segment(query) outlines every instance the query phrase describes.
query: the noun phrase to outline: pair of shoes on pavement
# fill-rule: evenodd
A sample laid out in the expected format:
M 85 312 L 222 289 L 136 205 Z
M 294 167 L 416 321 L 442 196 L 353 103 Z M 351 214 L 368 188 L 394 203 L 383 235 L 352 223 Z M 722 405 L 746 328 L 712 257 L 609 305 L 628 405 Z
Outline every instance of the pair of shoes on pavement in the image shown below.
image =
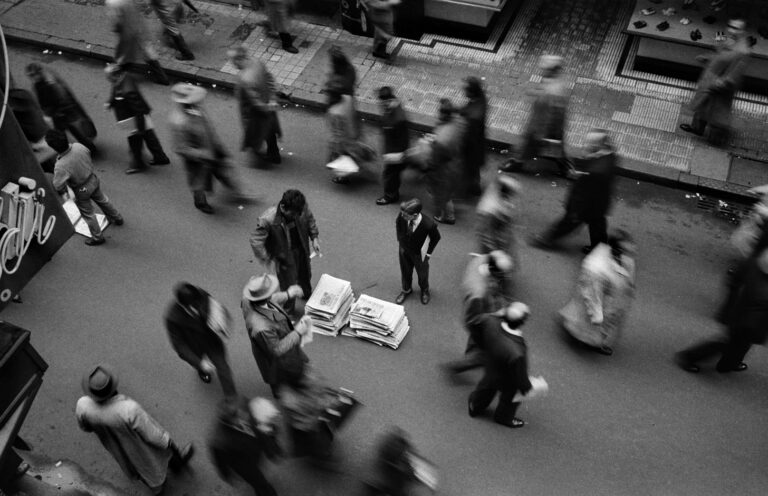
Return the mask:
M 100 237 L 96 238 L 93 237 L 86 239 L 84 243 L 88 246 L 96 246 L 104 244 L 106 241 L 104 237 Z
M 385 195 L 377 199 L 375 202 L 378 205 L 386 205 L 397 202 L 399 201 L 399 197 L 389 197 Z
M 412 289 L 407 291 L 401 291 L 395 299 L 395 303 L 399 305 L 403 304 L 407 297 L 412 293 Z M 427 305 L 431 299 L 431 295 L 429 289 L 421 290 L 421 296 L 420 300 L 422 304 Z
M 687 360 L 679 353 L 675 355 L 674 360 L 675 364 L 683 370 L 692 373 L 696 373 L 700 372 L 700 367 L 694 363 Z M 748 369 L 747 363 L 740 362 L 734 367 L 729 369 L 723 368 L 718 365 L 716 369 L 719 373 L 738 372 L 744 371 Z

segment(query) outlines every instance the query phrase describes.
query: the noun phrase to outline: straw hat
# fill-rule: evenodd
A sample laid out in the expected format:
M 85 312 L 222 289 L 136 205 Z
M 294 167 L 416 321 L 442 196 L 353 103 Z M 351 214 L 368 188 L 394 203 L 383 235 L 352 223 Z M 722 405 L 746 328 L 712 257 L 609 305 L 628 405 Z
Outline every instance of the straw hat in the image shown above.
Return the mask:
M 547 72 L 556 70 L 562 68 L 564 62 L 562 57 L 554 55 L 544 55 L 540 57 L 538 66 L 541 71 Z
M 275 275 L 265 273 L 259 276 L 252 276 L 243 289 L 243 298 L 255 302 L 266 300 L 268 298 L 279 289 L 279 283 Z
M 195 104 L 201 102 L 205 97 L 207 93 L 205 89 L 188 83 L 178 83 L 171 88 L 172 100 L 177 103 L 184 104 Z

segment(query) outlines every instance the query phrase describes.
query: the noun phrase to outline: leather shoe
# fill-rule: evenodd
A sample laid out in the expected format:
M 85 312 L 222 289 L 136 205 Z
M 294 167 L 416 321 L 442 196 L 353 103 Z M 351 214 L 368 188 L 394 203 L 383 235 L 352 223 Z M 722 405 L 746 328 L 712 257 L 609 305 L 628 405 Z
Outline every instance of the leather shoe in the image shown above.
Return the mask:
M 382 196 L 376 200 L 376 204 L 379 205 L 385 205 L 397 202 L 400 199 L 396 197 L 392 198 L 393 197 Z
M 520 428 L 525 425 L 525 421 L 516 417 L 514 417 L 510 420 L 493 419 L 496 423 L 512 428 Z
M 739 372 L 747 370 L 748 367 L 746 363 L 742 362 L 739 363 L 739 364 L 732 368 L 728 369 L 724 369 L 719 366 L 717 367 L 717 371 L 721 373 L 735 372 Z
M 125 170 L 125 174 L 130 175 L 144 172 L 146 169 L 146 167 L 135 167 L 131 166 Z
M 608 356 L 610 356 L 613 354 L 613 350 L 610 346 L 604 345 L 598 348 L 597 349 L 598 353 Z
M 162 166 L 170 164 L 170 159 L 166 156 L 159 159 L 154 158 L 149 161 L 149 165 L 154 166 Z
M 676 365 L 685 371 L 692 373 L 698 373 L 701 369 L 696 365 L 687 361 L 678 354 L 675 357 L 675 361 Z
M 211 381 L 211 374 L 202 370 L 198 370 L 198 374 L 201 380 L 205 383 L 210 383 Z
M 397 304 L 402 304 L 409 295 L 411 294 L 412 290 L 408 290 L 410 291 L 401 291 L 399 295 L 396 297 L 395 302 Z
M 121 226 L 124 224 L 124 220 L 122 216 L 121 216 L 111 220 L 112 223 L 117 226 Z
M 189 443 L 184 446 L 180 448 L 175 448 L 174 453 L 169 463 L 169 467 L 172 471 L 177 472 L 181 470 L 185 466 L 186 466 L 194 454 L 195 450 L 193 443 Z
M 105 243 L 105 238 L 101 237 L 99 238 L 90 238 L 86 239 L 84 243 L 89 246 L 97 246 Z
M 423 305 L 427 305 L 429 303 L 430 299 L 430 294 L 429 290 L 422 290 L 421 295 L 421 302 Z
M 481 412 L 477 411 L 473 406 L 473 395 L 470 395 L 469 399 L 468 400 L 468 412 L 469 416 L 473 418 L 478 416 Z
M 205 203 L 206 204 L 201 204 L 195 205 L 196 208 L 202 212 L 207 214 L 211 214 L 213 213 L 213 209 L 209 204 Z

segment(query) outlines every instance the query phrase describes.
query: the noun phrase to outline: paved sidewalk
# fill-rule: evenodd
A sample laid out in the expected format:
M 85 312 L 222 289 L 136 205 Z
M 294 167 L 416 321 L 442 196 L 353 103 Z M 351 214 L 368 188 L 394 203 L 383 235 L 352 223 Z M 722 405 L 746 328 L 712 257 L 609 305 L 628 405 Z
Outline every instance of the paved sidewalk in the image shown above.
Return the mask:
M 417 41 L 396 39 L 389 43 L 395 58 L 388 64 L 370 56 L 372 41 L 301 16 L 292 23 L 299 54 L 293 55 L 281 50 L 279 40 L 269 37 L 260 23 L 265 14 L 229 3 L 210 3 L 194 0 L 201 14 L 187 13 L 182 31 L 197 59 L 191 63 L 175 61 L 174 52 L 160 43 L 161 26 L 149 7 L 144 10 L 163 65 L 178 78 L 231 87 L 236 71 L 226 60 L 227 48 L 243 42 L 253 56 L 262 58 L 281 86 L 298 103 L 319 108 L 325 99 L 320 92 L 329 68 L 327 52 L 333 43 L 342 47 L 357 68 L 359 105 L 366 117 L 376 119 L 375 90 L 382 85 L 394 86 L 417 129 L 425 129 L 434 122 L 438 99 L 446 96 L 460 104 L 462 78 L 471 74 L 484 76 L 490 102 L 489 133 L 495 146 L 503 148 L 518 141 L 530 107 L 525 88 L 536 79 L 536 63 L 540 53 L 562 54 L 568 65 L 566 73 L 573 86 L 567 134 L 568 145 L 581 146 L 586 130 L 595 126 L 611 129 L 623 160 L 624 175 L 731 198 L 748 199 L 747 188 L 768 182 L 768 98 L 741 94 L 734 107 L 735 132 L 728 147 L 720 150 L 678 129 L 678 124 L 691 118 L 685 104 L 691 99 L 693 84 L 629 70 L 623 56 L 628 37 L 621 32 L 631 15 L 633 2 L 608 0 L 522 0 L 517 7 L 505 9 L 486 44 L 427 34 Z M 7 39 L 107 60 L 111 58 L 115 39 L 107 24 L 103 0 L 0 0 L 0 21 Z

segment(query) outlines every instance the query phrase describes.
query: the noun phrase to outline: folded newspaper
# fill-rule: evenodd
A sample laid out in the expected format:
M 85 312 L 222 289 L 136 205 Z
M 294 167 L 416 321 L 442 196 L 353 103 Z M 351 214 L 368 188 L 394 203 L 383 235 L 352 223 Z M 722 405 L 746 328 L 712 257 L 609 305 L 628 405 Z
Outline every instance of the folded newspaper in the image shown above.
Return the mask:
M 338 335 L 340 330 L 349 322 L 350 309 L 354 298 L 350 282 L 333 277 L 324 273 L 320 278 L 311 296 L 305 306 L 307 315 L 312 316 L 312 332 L 320 334 L 334 336 Z
M 407 334 L 410 328 L 403 306 L 371 297 L 367 295 L 361 295 L 352 307 L 350 314 L 350 331 L 345 330 L 342 334 L 346 336 L 351 336 L 370 341 L 383 346 L 397 349 Z
M 88 238 L 92 237 L 90 230 L 73 200 L 71 198 L 63 203 L 63 207 L 68 217 L 74 228 L 76 233 Z M 109 222 L 103 214 L 96 213 L 95 216 L 101 230 L 103 231 L 109 224 Z

